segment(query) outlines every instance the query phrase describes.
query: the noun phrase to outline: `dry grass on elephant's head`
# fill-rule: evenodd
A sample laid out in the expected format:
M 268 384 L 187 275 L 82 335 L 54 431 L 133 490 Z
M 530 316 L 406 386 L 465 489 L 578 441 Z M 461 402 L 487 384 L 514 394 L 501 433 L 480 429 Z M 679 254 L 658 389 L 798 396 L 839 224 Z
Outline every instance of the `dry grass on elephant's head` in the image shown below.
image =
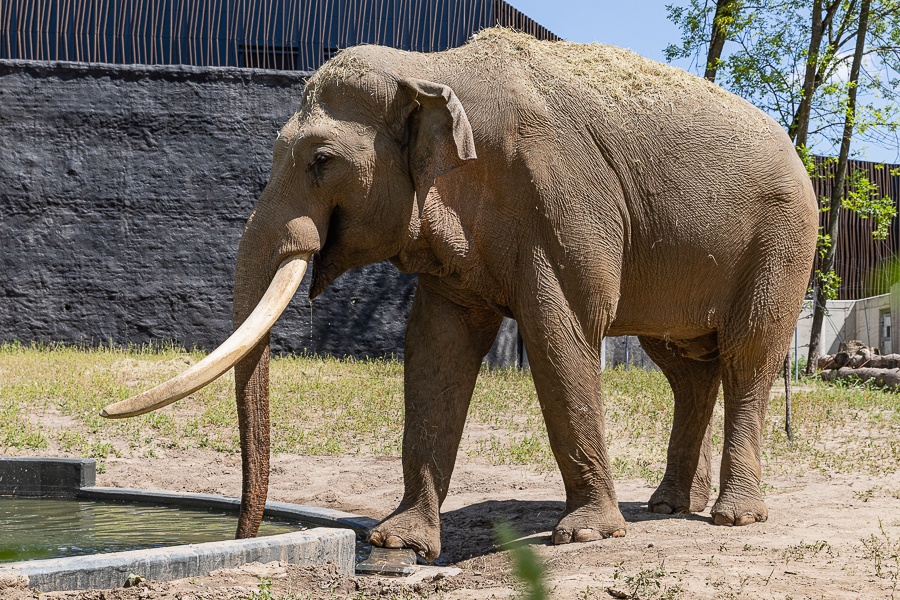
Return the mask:
M 362 78 L 372 70 L 372 65 L 354 53 L 342 51 L 322 65 L 308 81 L 304 89 L 301 108 L 298 114 L 302 116 L 307 116 L 307 111 L 318 103 L 319 95 L 324 86 L 330 83 L 344 81 L 353 78 Z
M 597 43 L 584 44 L 564 41 L 553 42 L 543 41 L 509 28 L 493 27 L 476 33 L 465 47 L 473 57 L 466 62 L 473 63 L 490 56 L 509 56 L 524 61 L 535 75 L 536 83 L 545 90 L 552 90 L 557 82 L 589 86 L 610 100 L 638 104 L 647 107 L 678 98 L 686 94 L 703 94 L 724 108 L 729 107 L 738 99 L 720 87 L 681 69 L 659 63 L 626 49 Z

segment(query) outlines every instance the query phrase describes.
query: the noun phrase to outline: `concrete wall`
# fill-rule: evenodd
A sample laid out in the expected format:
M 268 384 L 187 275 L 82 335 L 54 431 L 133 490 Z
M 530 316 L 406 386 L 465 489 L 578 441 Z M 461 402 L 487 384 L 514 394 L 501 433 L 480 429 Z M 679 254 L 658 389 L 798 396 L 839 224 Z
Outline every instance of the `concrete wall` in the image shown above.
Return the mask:
M 882 335 L 882 317 L 885 313 L 890 314 L 891 308 L 890 293 L 858 300 L 833 300 L 828 302 L 827 307 L 828 312 L 823 323 L 821 354 L 833 354 L 838 351 L 841 342 L 849 340 L 862 340 L 867 346 L 880 348 L 883 354 L 898 351 L 892 340 Z M 798 322 L 797 333 L 800 357 L 805 358 L 808 354 L 808 347 L 812 317 L 812 305 L 808 303 L 804 307 Z M 794 348 L 793 344 L 790 350 L 793 356 Z M 897 293 L 900 295 L 900 286 Z
M 213 348 L 229 334 L 234 257 L 244 224 L 266 182 L 271 162 L 271 146 L 280 127 L 296 109 L 304 80 L 303 73 L 244 69 L 102 65 L 0 60 L 0 340 L 130 344 L 170 341 L 189 347 Z M 344 356 L 402 356 L 404 330 L 416 280 L 384 262 L 346 274 L 312 304 L 306 299 L 308 280 L 272 333 L 273 350 L 280 352 L 311 352 Z M 514 327 L 509 325 L 494 357 L 501 362 L 512 360 Z
M 858 300 L 853 312 L 854 322 L 855 338 L 864 341 L 867 345 L 880 348 L 882 354 L 888 354 L 893 352 L 893 344 L 891 340 L 883 335 L 882 320 L 884 316 L 890 316 L 890 294 L 881 295 Z

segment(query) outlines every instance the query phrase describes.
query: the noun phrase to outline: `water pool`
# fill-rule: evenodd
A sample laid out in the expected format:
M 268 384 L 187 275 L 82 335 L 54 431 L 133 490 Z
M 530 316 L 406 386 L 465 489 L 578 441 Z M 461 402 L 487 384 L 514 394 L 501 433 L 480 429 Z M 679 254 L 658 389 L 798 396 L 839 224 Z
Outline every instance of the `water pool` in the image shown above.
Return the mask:
M 233 539 L 238 517 L 236 513 L 220 509 L 208 509 L 134 502 L 91 500 L 72 500 L 0 496 L 0 563 L 49 558 L 58 558 Z M 265 518 L 260 528 L 259 537 L 307 529 L 302 523 Z

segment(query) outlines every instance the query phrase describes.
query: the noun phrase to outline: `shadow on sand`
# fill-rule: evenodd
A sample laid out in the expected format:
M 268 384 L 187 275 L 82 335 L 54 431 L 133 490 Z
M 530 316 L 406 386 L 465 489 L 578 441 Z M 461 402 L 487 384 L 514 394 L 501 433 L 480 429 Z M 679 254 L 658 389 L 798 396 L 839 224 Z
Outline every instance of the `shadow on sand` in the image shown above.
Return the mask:
M 500 550 L 495 543 L 495 527 L 497 523 L 506 522 L 529 544 L 542 545 L 550 544 L 550 533 L 562 514 L 565 506 L 564 502 L 558 501 L 512 500 L 494 500 L 477 503 L 454 510 L 442 513 L 442 553 L 436 564 L 449 564 L 495 553 Z M 670 519 L 694 520 L 709 523 L 709 518 L 695 514 L 664 515 L 648 512 L 646 502 L 619 502 L 619 508 L 628 523 Z

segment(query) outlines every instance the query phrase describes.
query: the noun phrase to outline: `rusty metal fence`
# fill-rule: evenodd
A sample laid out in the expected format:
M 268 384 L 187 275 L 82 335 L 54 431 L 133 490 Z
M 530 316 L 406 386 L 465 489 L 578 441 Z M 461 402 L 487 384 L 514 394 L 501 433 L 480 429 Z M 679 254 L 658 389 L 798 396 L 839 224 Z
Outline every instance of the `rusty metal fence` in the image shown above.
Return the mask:
M 0 5 L 0 58 L 130 64 L 181 64 L 205 66 L 232 66 L 295 70 L 314 70 L 341 48 L 364 43 L 380 44 L 410 50 L 432 52 L 463 44 L 476 30 L 495 25 L 514 27 L 543 39 L 559 38 L 503 0 L 1 0 Z

